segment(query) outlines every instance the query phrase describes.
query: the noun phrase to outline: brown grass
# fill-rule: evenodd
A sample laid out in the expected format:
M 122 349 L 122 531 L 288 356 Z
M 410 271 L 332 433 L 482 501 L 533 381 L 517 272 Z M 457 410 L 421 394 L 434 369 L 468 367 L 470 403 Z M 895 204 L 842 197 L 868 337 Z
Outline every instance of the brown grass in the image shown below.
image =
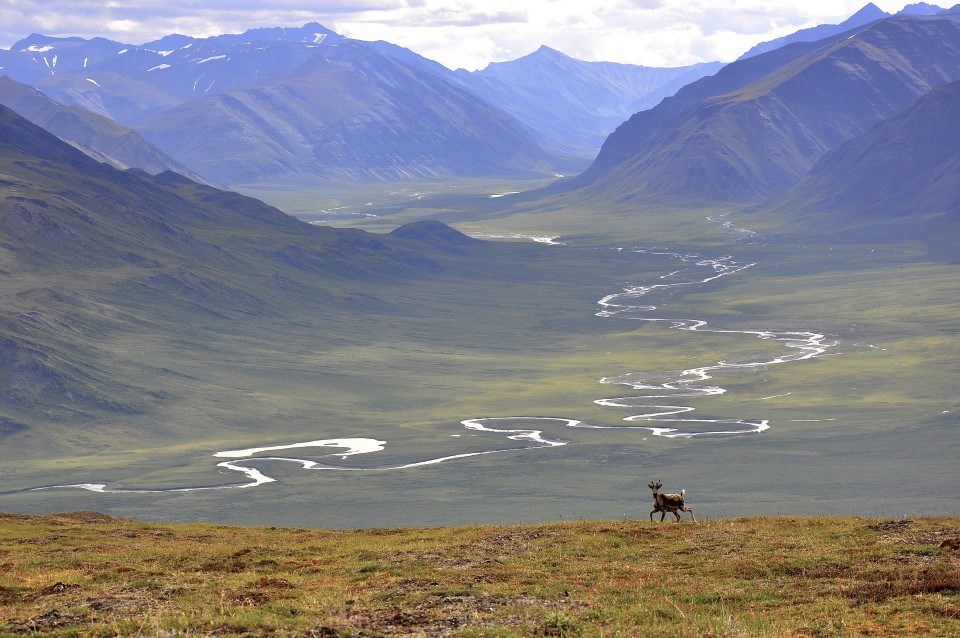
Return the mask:
M 944 539 L 960 536 L 960 519 L 889 521 L 841 518 L 757 518 L 708 521 L 701 525 L 628 521 L 571 522 L 539 525 L 348 531 L 144 524 L 84 512 L 40 517 L 0 515 L 0 635 L 67 636 L 614 636 L 960 636 L 960 552 L 938 546 Z

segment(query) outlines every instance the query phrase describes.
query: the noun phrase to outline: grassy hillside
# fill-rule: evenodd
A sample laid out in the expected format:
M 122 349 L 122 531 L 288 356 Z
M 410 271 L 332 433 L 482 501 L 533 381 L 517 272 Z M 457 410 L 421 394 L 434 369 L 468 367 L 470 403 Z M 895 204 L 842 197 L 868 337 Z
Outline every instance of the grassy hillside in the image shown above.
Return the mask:
M 191 525 L 148 525 L 82 512 L 42 517 L 0 515 L 0 635 L 69 636 L 83 635 L 354 636 L 950 636 L 960 633 L 960 552 L 939 546 L 944 540 L 960 538 L 960 519 L 744 518 L 679 524 L 639 521 L 582 521 L 524 526 L 348 531 Z M 647 514 L 646 503 L 635 506 L 641 519 Z

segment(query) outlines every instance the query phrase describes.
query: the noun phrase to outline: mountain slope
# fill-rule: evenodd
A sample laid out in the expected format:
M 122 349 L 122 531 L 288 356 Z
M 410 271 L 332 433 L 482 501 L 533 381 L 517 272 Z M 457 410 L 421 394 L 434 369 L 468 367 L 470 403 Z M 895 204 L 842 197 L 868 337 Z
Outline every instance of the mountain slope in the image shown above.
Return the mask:
M 588 187 L 593 193 L 622 198 L 642 195 L 647 198 L 695 201 L 756 201 L 779 194 L 800 180 L 824 153 L 869 128 L 933 88 L 960 77 L 960 16 L 942 14 L 934 17 L 892 17 L 819 43 L 799 43 L 729 65 L 714 77 L 698 81 L 655 108 L 635 115 L 609 137 L 591 168 L 569 184 L 569 188 Z
M 155 174 L 170 170 L 199 179 L 183 166 L 149 143 L 133 130 L 116 122 L 76 107 L 67 107 L 49 98 L 34 88 L 14 81 L 7 77 L 0 77 L 0 103 L 6 105 L 39 126 L 51 132 L 99 161 L 106 162 L 117 168 L 124 169 L 133 167 Z
M 391 287 L 411 278 L 432 276 L 443 269 L 435 258 L 449 254 L 446 241 L 463 250 L 454 233 L 435 231 L 430 238 L 375 236 L 364 232 L 310 226 L 256 200 L 195 183 L 171 171 L 152 177 L 140 171 L 120 171 L 96 161 L 0 104 L 0 295 L 4 300 L 0 315 L 0 421 L 6 431 L 23 430 L 23 424 L 40 424 L 53 447 L 67 444 L 49 425 L 94 423 L 113 414 L 135 414 L 156 409 L 169 397 L 163 389 L 182 383 L 172 370 L 156 368 L 150 353 L 182 352 L 186 325 L 208 343 L 217 340 L 232 343 L 251 329 L 262 336 L 265 324 L 294 311 L 328 317 L 353 316 L 352 300 L 341 291 L 362 289 L 375 280 Z
M 796 42 L 813 42 L 839 34 L 891 15 L 882 10 L 872 3 L 868 3 L 849 18 L 836 25 L 819 25 L 815 27 L 800 30 L 792 34 L 756 45 L 742 55 L 739 59 L 741 60 L 756 56 Z
M 361 179 L 390 179 L 444 175 L 499 175 L 552 170 L 551 159 L 513 118 L 436 76 L 380 54 L 361 43 L 349 42 L 329 47 L 323 57 L 318 56 L 286 74 L 272 77 L 256 86 L 194 100 L 143 121 L 136 128 L 144 137 L 205 177 L 227 184 L 306 174 Z
M 810 221 L 817 219 L 830 228 L 855 228 L 875 234 L 880 230 L 899 236 L 956 237 L 960 226 L 960 123 L 960 81 L 937 88 L 865 133 L 850 140 L 822 158 L 805 178 L 778 201 L 774 208 Z

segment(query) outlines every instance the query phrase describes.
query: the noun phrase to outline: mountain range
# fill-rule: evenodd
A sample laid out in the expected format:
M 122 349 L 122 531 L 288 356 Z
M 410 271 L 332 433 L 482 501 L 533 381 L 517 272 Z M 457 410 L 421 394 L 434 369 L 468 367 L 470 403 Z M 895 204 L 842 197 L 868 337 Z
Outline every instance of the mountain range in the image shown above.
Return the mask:
M 608 138 L 589 170 L 567 184 L 567 188 L 583 188 L 606 197 L 696 202 L 755 202 L 780 195 L 801 180 L 825 153 L 867 130 L 937 86 L 960 79 L 960 15 L 948 12 L 924 17 L 904 15 L 887 18 L 817 42 L 799 42 L 725 66 L 718 74 L 690 84 L 652 109 L 634 115 Z
M 222 182 L 252 181 L 305 174 L 353 178 L 382 179 L 457 174 L 500 175 L 520 170 L 553 172 L 567 165 L 539 147 L 525 127 L 502 111 L 438 77 L 384 55 L 362 43 L 347 40 L 313 22 L 298 29 L 259 29 L 240 34 L 201 39 L 173 35 L 138 47 L 98 39 L 56 38 L 34 35 L 19 42 L 0 56 L 0 67 L 14 79 L 30 83 L 64 104 L 81 107 L 133 127 L 145 138 L 206 179 Z
M 383 42 L 369 43 L 346 39 L 314 22 L 297 29 L 263 29 L 202 39 L 173 35 L 137 47 L 103 39 L 57 38 L 33 34 L 0 53 L 0 73 L 36 87 L 63 104 L 84 109 L 127 125 L 202 178 L 221 183 L 253 182 L 305 175 L 359 180 L 416 178 L 448 175 L 485 176 L 579 170 L 583 162 L 572 157 L 592 158 L 606 135 L 635 110 L 652 105 L 684 84 L 719 69 L 719 63 L 664 69 L 578 61 L 546 48 L 515 62 L 497 64 L 477 73 L 455 72 L 403 48 Z
M 56 103 L 7 79 L 5 95 L 33 117 L 96 158 L 153 172 L 193 170 L 211 181 L 249 183 L 308 176 L 374 180 L 460 175 L 544 175 L 564 163 L 544 147 L 582 154 L 598 139 L 599 131 L 632 110 L 641 108 L 606 139 L 594 162 L 582 175 L 551 188 L 554 192 L 576 190 L 608 199 L 701 204 L 793 201 L 801 209 L 824 205 L 811 194 L 821 185 L 825 192 L 838 192 L 841 174 L 853 179 L 856 171 L 830 170 L 831 186 L 816 167 L 847 143 L 866 143 L 863 136 L 935 88 L 960 79 L 960 11 L 919 3 L 891 17 L 870 3 L 841 25 L 826 25 L 762 45 L 709 76 L 718 65 L 660 69 L 577 61 L 547 47 L 512 62 L 493 64 L 479 72 L 453 71 L 394 44 L 348 40 L 314 22 L 299 29 L 260 29 L 241 34 L 202 39 L 173 35 L 135 49 L 100 39 L 29 37 L 4 54 L 3 63 L 69 102 L 82 103 L 133 121 L 137 131 Z M 852 198 L 863 190 L 853 185 L 846 193 Z M 151 92 L 161 97 L 147 108 Z
M 541 46 L 537 51 L 513 61 L 494 63 L 476 72 L 457 71 L 456 78 L 467 88 L 488 101 L 501 107 L 533 130 L 537 138 L 546 148 L 568 154 L 593 159 L 608 134 L 634 113 L 652 107 L 687 84 L 719 70 L 723 65 L 717 62 L 670 68 L 657 68 L 605 62 L 587 62 L 574 59 L 546 46 Z

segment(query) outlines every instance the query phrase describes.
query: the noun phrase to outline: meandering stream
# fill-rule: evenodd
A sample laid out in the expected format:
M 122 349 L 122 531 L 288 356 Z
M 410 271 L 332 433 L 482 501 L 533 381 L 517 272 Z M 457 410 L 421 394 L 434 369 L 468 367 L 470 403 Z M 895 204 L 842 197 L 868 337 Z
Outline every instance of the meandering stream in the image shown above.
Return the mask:
M 147 489 L 113 488 L 104 483 L 86 483 L 37 487 L 27 491 L 71 488 L 103 493 L 155 493 L 250 488 L 277 481 L 256 466 L 278 462 L 296 464 L 307 470 L 354 471 L 391 471 L 439 464 L 473 457 L 566 445 L 570 441 L 543 430 L 560 431 L 565 428 L 615 429 L 641 429 L 662 437 L 680 438 L 737 436 L 760 433 L 770 428 L 770 421 L 733 418 L 693 418 L 694 407 L 672 403 L 674 399 L 716 396 L 726 393 L 725 388 L 710 382 L 717 371 L 751 370 L 818 357 L 837 345 L 837 341 L 817 332 L 765 329 L 732 330 L 711 328 L 705 320 L 687 318 L 679 319 L 650 316 L 658 308 L 651 303 L 659 294 L 707 284 L 720 278 L 738 273 L 756 264 L 740 263 L 728 256 L 713 259 L 694 254 L 682 254 L 660 249 L 638 248 L 633 252 L 667 256 L 677 261 L 680 267 L 660 277 L 656 283 L 630 286 L 599 299 L 598 316 L 664 324 L 667 328 L 695 332 L 741 335 L 783 343 L 784 352 L 775 356 L 740 362 L 719 361 L 713 364 L 683 370 L 659 372 L 635 372 L 601 379 L 599 383 L 624 386 L 635 392 L 625 396 L 598 399 L 593 402 L 599 406 L 632 412 L 623 419 L 626 425 L 599 425 L 568 418 L 534 416 L 472 418 L 461 421 L 464 428 L 476 433 L 513 441 L 514 446 L 494 445 L 491 449 L 439 456 L 402 464 L 362 466 L 343 463 L 352 457 L 385 451 L 388 442 L 369 438 L 324 439 L 297 443 L 215 452 L 212 457 L 224 459 L 215 465 L 222 471 L 241 474 L 245 480 L 224 485 Z M 279 451 L 307 448 L 328 448 L 332 451 L 322 456 L 326 462 L 272 454 Z M 562 245 L 555 237 L 538 237 L 528 239 Z
M 781 342 L 786 348 L 785 352 L 772 358 L 736 363 L 721 361 L 711 365 L 660 373 L 631 373 L 600 379 L 601 383 L 626 386 L 643 394 L 595 400 L 596 405 L 614 408 L 639 408 L 645 411 L 623 418 L 628 422 L 646 422 L 658 425 L 637 425 L 633 427 L 651 431 L 654 435 L 675 438 L 712 437 L 761 433 L 769 428 L 769 421 L 731 418 L 715 419 L 673 418 L 677 415 L 692 413 L 695 407 L 652 403 L 656 399 L 713 396 L 726 393 L 724 388 L 709 383 L 715 371 L 748 370 L 818 357 L 837 345 L 837 341 L 817 332 L 778 330 L 731 330 L 711 329 L 706 321 L 697 319 L 675 319 L 651 317 L 646 315 L 656 310 L 656 306 L 643 303 L 649 296 L 673 289 L 704 284 L 757 265 L 752 263 L 740 264 L 729 256 L 711 259 L 692 254 L 683 254 L 638 248 L 636 252 L 670 256 L 689 266 L 661 276 L 659 283 L 627 287 L 621 292 L 608 295 L 598 302 L 603 309 L 596 314 L 603 317 L 621 317 L 633 320 L 665 324 L 672 329 L 720 334 L 737 334 Z M 577 426 L 603 429 L 631 427 L 581 424 Z

